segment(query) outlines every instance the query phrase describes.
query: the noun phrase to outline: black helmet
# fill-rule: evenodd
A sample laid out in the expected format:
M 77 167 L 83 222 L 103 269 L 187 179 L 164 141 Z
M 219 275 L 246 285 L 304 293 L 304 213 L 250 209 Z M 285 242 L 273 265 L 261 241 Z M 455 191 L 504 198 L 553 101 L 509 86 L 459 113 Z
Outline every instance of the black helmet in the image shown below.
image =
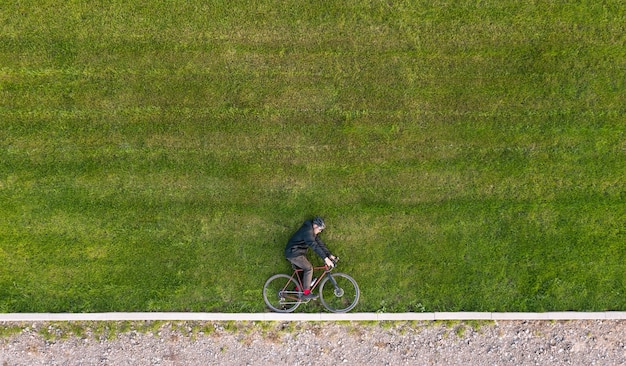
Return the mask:
M 325 225 L 324 221 L 321 217 L 317 216 L 312 221 L 313 224 L 317 225 L 320 229 L 320 230 L 324 230 L 325 229 Z

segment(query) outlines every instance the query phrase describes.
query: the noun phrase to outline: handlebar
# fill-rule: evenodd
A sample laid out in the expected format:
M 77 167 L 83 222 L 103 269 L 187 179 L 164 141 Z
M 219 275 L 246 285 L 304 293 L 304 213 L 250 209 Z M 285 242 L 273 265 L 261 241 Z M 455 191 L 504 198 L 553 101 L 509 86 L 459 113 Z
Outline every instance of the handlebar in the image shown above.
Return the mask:
M 339 259 L 338 257 L 335 257 L 334 261 L 332 258 L 331 261 L 332 261 L 334 265 L 333 268 L 335 268 Z M 328 265 L 324 265 L 324 266 L 326 269 L 326 271 L 330 271 L 332 269 L 329 269 Z

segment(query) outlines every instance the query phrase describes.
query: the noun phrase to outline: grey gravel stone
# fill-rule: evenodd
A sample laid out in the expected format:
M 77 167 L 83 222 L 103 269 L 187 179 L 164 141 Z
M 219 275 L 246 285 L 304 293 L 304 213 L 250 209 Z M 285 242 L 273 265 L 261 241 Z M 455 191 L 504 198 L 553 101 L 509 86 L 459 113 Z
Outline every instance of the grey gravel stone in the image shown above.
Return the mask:
M 305 365 L 328 364 L 368 365 L 626 365 L 626 320 L 582 320 L 575 321 L 418 322 L 370 322 L 366 323 L 326 322 L 178 322 L 115 324 L 104 326 L 98 322 L 72 323 L 0 323 L 0 329 L 8 329 L 0 339 L 0 365 L 269 365 Z

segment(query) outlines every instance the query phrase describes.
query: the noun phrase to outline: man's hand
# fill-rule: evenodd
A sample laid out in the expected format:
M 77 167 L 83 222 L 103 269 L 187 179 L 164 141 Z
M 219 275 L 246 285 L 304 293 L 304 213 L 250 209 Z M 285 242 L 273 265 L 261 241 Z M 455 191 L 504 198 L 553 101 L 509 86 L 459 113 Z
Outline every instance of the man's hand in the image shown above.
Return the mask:
M 329 268 L 330 269 L 334 268 L 335 264 L 331 258 L 327 257 L 324 259 L 325 263 Z M 330 256 L 333 257 L 334 259 L 334 256 Z

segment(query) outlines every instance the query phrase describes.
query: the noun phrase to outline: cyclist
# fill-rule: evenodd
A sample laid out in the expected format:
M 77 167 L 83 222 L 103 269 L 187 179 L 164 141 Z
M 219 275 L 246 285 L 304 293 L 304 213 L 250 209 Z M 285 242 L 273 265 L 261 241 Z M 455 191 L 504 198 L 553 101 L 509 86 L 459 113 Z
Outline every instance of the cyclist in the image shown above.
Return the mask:
M 310 248 L 323 259 L 325 263 L 329 268 L 333 268 L 336 258 L 328 249 L 325 244 L 318 236 L 325 228 L 325 224 L 322 218 L 318 216 L 311 220 L 305 221 L 299 229 L 289 240 L 285 249 L 285 257 L 295 266 L 303 270 L 302 276 L 303 278 L 303 292 L 302 299 L 308 300 L 315 299 L 319 296 L 310 292 L 313 271 L 313 267 L 307 257 L 307 250 Z

